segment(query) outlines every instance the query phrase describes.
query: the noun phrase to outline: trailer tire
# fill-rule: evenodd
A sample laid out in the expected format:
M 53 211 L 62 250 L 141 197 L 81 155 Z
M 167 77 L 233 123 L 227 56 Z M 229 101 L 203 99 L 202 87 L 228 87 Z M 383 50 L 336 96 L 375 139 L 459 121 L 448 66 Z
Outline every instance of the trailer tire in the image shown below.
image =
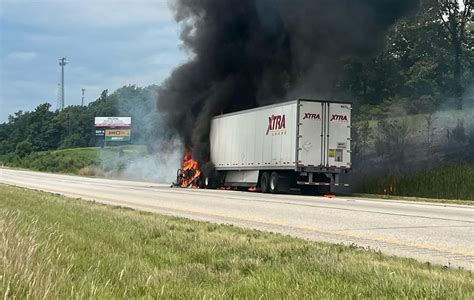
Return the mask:
M 211 173 L 211 174 L 203 176 L 203 178 L 201 178 L 202 183 L 202 187 L 205 189 L 216 189 L 222 186 L 223 178 L 221 173 L 215 172 Z
M 269 193 L 270 189 L 270 176 L 269 172 L 264 172 L 261 177 L 260 181 L 261 191 L 264 193 Z
M 203 185 L 205 189 L 213 189 L 216 187 L 213 184 L 213 179 L 208 176 L 205 176 L 203 181 Z
M 272 194 L 276 194 L 276 193 L 280 192 L 282 178 L 280 177 L 279 173 L 275 172 L 272 172 L 270 178 L 270 184 L 269 189 Z

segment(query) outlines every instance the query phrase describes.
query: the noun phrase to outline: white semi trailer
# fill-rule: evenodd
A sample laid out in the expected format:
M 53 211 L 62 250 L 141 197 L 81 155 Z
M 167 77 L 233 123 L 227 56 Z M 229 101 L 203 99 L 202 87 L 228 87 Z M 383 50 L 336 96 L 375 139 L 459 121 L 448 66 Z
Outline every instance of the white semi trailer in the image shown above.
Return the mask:
M 210 155 L 215 171 L 205 175 L 204 184 L 208 189 L 223 186 L 252 187 L 260 188 L 263 193 L 287 192 L 291 188 L 300 188 L 303 193 L 325 193 L 330 191 L 331 186 L 346 185 L 339 182 L 340 174 L 347 173 L 351 170 L 351 104 L 347 103 L 302 99 L 218 116 L 211 121 L 210 142 Z

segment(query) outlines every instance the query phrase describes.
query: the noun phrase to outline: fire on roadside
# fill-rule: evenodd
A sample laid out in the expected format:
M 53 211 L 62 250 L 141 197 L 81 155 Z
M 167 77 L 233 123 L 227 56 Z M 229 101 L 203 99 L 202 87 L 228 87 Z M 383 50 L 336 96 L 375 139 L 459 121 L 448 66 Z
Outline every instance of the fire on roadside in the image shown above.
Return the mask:
M 198 164 L 196 160 L 192 159 L 192 150 L 188 149 L 185 153 L 183 158 L 183 162 L 179 176 L 178 185 L 184 188 L 191 187 L 199 188 L 198 182 L 197 182 L 199 178 L 201 173 L 198 167 Z

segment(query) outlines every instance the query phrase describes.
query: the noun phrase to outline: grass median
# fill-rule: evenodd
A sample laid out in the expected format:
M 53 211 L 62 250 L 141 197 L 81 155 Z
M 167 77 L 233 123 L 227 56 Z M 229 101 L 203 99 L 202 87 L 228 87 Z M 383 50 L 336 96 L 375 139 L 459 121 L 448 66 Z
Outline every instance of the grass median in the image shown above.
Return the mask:
M 89 203 L 51 194 L 0 185 L 0 226 L 2 234 L 0 248 L 2 260 L 0 285 L 4 298 L 134 298 L 138 297 L 167 298 L 336 298 L 346 297 L 401 298 L 472 298 L 474 294 L 474 275 L 470 272 L 427 265 L 408 259 L 389 257 L 373 251 L 366 251 L 358 248 L 312 242 L 276 234 L 168 217 L 121 208 Z

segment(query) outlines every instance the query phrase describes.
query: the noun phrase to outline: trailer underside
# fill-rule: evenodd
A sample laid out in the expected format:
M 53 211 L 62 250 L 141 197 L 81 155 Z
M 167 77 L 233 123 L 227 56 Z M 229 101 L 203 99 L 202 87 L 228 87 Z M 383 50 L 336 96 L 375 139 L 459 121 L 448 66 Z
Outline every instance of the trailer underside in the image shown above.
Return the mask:
M 210 176 L 204 176 L 203 181 L 203 187 L 212 189 L 226 186 L 231 187 L 238 187 L 247 188 L 254 187 L 258 190 L 264 193 L 288 193 L 290 190 L 299 188 L 303 193 L 313 194 L 320 193 L 327 193 L 331 192 L 331 187 L 346 186 L 350 186 L 340 182 L 340 175 L 350 170 L 333 170 L 333 173 L 325 170 L 307 172 L 309 171 L 279 170 L 217 170 Z

